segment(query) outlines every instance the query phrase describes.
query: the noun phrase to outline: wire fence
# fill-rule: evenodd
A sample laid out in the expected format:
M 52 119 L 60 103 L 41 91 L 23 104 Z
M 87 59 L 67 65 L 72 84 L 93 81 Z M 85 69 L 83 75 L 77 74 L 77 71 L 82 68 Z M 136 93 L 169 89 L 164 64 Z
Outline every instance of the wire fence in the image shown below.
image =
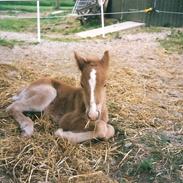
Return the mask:
M 151 0 L 153 1 L 145 0 L 125 0 L 113 1 L 109 1 L 107 12 L 103 13 L 106 17 L 116 18 L 122 21 L 131 21 L 144 22 L 148 25 L 163 26 L 172 26 L 179 27 L 183 26 L 183 0 Z M 33 2 L 35 5 L 35 15 L 27 16 L 25 12 L 24 16 L 11 15 L 5 16 L 3 18 L 10 19 L 37 19 L 37 26 L 38 42 L 40 42 L 40 19 L 51 19 L 71 17 L 79 18 L 83 17 L 102 16 L 101 12 L 95 13 L 89 12 L 82 14 L 72 14 L 71 8 L 70 11 L 63 11 L 60 15 L 54 14 L 40 14 L 40 9 L 39 0 L 0 0 L 0 7 L 2 2 L 14 2 L 16 8 L 16 2 Z
M 151 1 L 141 0 L 121 0 L 121 3 L 119 4 L 120 1 L 111 1 L 112 3 L 108 6 L 111 6 L 111 9 L 104 13 L 104 15 L 111 15 L 111 18 L 113 15 L 117 15 L 113 17 L 115 17 L 119 19 L 121 14 L 131 14 L 146 13 L 154 12 L 158 14 L 158 13 L 169 14 L 179 15 L 183 15 L 183 1 L 181 0 L 155 0 L 150 3 L 146 3 Z M 75 14 L 67 14 L 71 12 L 65 11 L 62 13 L 66 15 L 54 16 L 42 16 L 39 18 L 44 19 L 51 19 L 55 18 L 73 16 L 73 17 L 92 16 L 101 16 L 101 13 L 89 13 L 81 15 Z M 0 6 L 2 2 L 34 2 L 36 6 L 36 1 L 30 0 L 0 0 Z M 5 18 L 9 18 L 28 19 L 38 18 L 36 16 L 32 16 L 26 17 L 27 16 L 22 17 L 18 17 L 10 16 Z M 166 2 L 171 2 L 171 7 L 174 7 L 173 9 L 179 9 L 179 11 L 168 11 L 169 8 L 170 10 L 170 5 Z M 15 6 L 15 11 L 16 9 L 16 4 L 14 4 Z M 151 11 L 145 11 L 149 9 Z M 146 14 L 144 14 L 145 17 Z M 176 8 L 175 6 L 176 4 Z

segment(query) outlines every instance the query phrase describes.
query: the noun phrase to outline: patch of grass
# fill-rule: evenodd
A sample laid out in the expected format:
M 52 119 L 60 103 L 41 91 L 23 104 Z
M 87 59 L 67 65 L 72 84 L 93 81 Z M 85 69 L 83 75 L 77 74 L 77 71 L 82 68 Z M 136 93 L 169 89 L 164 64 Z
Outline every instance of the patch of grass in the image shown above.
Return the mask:
M 44 33 L 60 33 L 63 35 L 68 35 L 73 34 L 78 32 L 87 30 L 95 28 L 100 26 L 101 25 L 95 22 L 90 22 L 82 26 L 79 21 L 74 18 L 54 18 L 52 19 L 42 19 L 41 22 L 41 32 Z M 37 24 L 36 19 L 4 19 L 0 20 L 0 30 L 5 31 L 24 32 L 35 32 Z
M 4 39 L 0 39 L 0 44 L 1 46 L 5 46 L 11 48 L 12 48 L 14 44 L 10 41 L 8 41 Z
M 168 35 L 166 39 L 162 40 L 160 40 L 160 42 L 161 46 L 165 48 L 167 51 L 171 53 L 176 52 L 180 54 L 182 54 L 183 52 L 183 33 L 182 31 L 178 31 L 172 30 L 171 34 L 169 36 Z
M 21 2 L 1 2 L 0 10 L 18 11 L 29 12 L 36 12 L 36 2 L 28 2 L 25 1 Z M 42 0 L 44 1 L 40 1 L 40 10 L 43 11 L 47 11 L 53 9 L 54 9 L 55 5 L 55 2 L 50 0 Z M 74 5 L 74 1 L 70 0 L 61 0 L 60 10 L 61 9 L 65 9 L 72 8 Z
M 78 21 L 77 25 L 67 30 L 66 29 L 64 34 L 66 35 L 76 33 L 83 31 L 89 30 L 92 29 L 99 28 L 101 26 L 99 22 L 97 21 L 99 20 L 93 20 L 86 23 L 87 24 L 81 25 Z
M 181 177 L 180 175 L 181 167 L 183 163 L 183 150 L 180 146 L 180 148 L 176 145 L 174 146 L 170 145 L 170 142 L 165 135 L 163 135 L 161 131 L 156 133 L 152 134 L 151 133 L 144 135 L 142 139 L 141 139 L 143 144 L 145 144 L 148 148 L 149 152 L 148 153 L 148 157 L 150 158 L 145 159 L 139 164 L 137 173 L 139 174 L 144 173 L 148 173 L 152 172 L 156 178 L 157 182 L 167 182 L 167 180 L 171 182 L 181 182 Z
M 15 5 L 15 6 L 7 4 L 8 5 L 2 5 L 0 6 L 0 10 L 7 11 L 7 10 L 11 11 L 15 11 L 28 12 L 36 12 L 36 5 L 28 5 L 30 6 L 26 5 Z M 52 9 L 52 7 L 46 6 L 40 6 L 40 11 L 47 11 Z
M 7 47 L 12 48 L 16 45 L 19 44 L 17 45 L 21 45 L 25 43 L 24 41 L 8 40 L 2 39 L 0 39 L 0 45 L 3 46 Z
M 36 31 L 36 28 L 37 24 L 36 19 L 4 19 L 0 20 L 0 30 L 5 31 L 23 32 L 25 31 L 27 32 L 31 32 Z M 62 28 L 61 27 L 64 22 L 64 20 L 58 19 L 42 19 L 41 22 L 41 31 L 45 33 L 46 32 L 62 32 Z M 64 30 L 64 27 L 63 28 Z
M 146 137 L 146 141 L 143 141 L 143 146 L 144 144 L 148 145 L 149 143 L 148 150 L 145 154 L 141 155 L 140 157 L 141 157 L 139 161 L 132 161 L 134 160 L 129 158 L 129 159 L 122 170 L 123 174 L 128 168 L 128 173 L 127 175 L 131 177 L 136 177 L 136 182 L 149 182 L 147 183 L 156 182 L 178 182 L 176 183 L 182 182 L 182 178 L 183 178 L 181 174 L 182 170 L 183 158 L 183 150 L 181 147 L 179 148 L 167 145 L 167 143 L 163 143 L 165 142 L 160 139 L 160 143 L 157 139 L 152 136 L 151 137 L 147 135 L 149 138 Z
M 143 160 L 142 160 L 139 165 L 137 169 L 138 172 L 141 173 L 152 173 L 153 169 L 153 163 L 152 159 L 148 158 Z
M 14 32 L 28 31 L 30 30 L 31 31 L 35 29 L 36 24 L 36 20 L 32 19 L 20 19 L 22 20 L 14 19 L 4 19 L 0 20 L 0 30 L 7 31 L 16 31 Z
M 33 1 L 18 1 L 16 2 L 1 2 L 1 4 L 10 5 L 26 5 L 28 6 L 37 4 Z M 41 0 L 40 3 L 41 6 L 51 6 L 55 4 L 56 3 L 52 0 Z M 64 6 L 72 6 L 74 5 L 74 1 L 72 0 L 61 0 L 61 5 Z
M 42 20 L 42 32 L 47 33 L 61 33 L 63 35 L 68 35 L 76 33 L 87 30 L 99 27 L 101 25 L 96 23 L 98 22 L 94 21 L 88 22 L 87 24 L 83 25 L 80 24 L 79 20 L 78 20 L 74 18 L 65 18 L 59 19 L 61 18 L 57 18 L 53 19 L 48 19 Z
M 74 6 L 74 3 L 76 3 L 72 0 L 61 0 L 61 6 Z
M 36 31 L 36 28 L 37 24 L 36 19 L 4 19 L 0 20 L 0 30 L 5 31 L 23 32 L 31 32 Z M 64 23 L 64 20 L 58 19 L 42 19 L 41 22 L 41 30 L 43 33 L 48 32 L 64 32 L 61 30 L 63 29 L 64 31 L 64 27 L 62 28 L 62 24 Z
M 2 5 L 12 5 L 12 6 L 16 5 L 20 5 L 35 6 L 36 4 L 36 2 L 34 1 L 16 1 L 14 2 L 1 2 Z M 41 6 L 51 6 L 53 3 L 53 1 L 51 0 L 41 0 L 40 3 Z M 70 0 L 69 0 L 67 1 L 72 1 Z

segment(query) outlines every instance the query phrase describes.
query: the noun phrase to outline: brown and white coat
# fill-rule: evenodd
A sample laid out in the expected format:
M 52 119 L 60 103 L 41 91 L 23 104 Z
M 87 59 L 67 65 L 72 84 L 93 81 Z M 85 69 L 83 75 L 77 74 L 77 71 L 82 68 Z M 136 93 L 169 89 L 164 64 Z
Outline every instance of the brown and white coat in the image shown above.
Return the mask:
M 54 120 L 58 122 L 60 127 L 55 133 L 55 135 L 69 140 L 74 143 L 78 143 L 95 138 L 102 138 L 107 139 L 114 136 L 114 129 L 111 125 L 107 124 L 108 120 L 108 113 L 106 103 L 106 88 L 105 88 L 107 76 L 107 72 L 109 64 L 109 54 L 107 50 L 101 59 L 90 57 L 86 58 L 82 56 L 75 52 L 75 58 L 77 62 L 78 67 L 81 72 L 81 87 L 78 88 L 67 85 L 64 83 L 55 79 L 45 78 L 38 80 L 32 83 L 27 87 L 21 91 L 18 95 L 13 97 L 14 101 L 10 106 L 8 106 L 7 110 L 14 118 L 20 125 L 24 136 L 32 136 L 34 128 L 33 125 L 33 121 L 28 117 L 23 114 L 24 111 L 44 111 L 50 115 L 51 115 Z

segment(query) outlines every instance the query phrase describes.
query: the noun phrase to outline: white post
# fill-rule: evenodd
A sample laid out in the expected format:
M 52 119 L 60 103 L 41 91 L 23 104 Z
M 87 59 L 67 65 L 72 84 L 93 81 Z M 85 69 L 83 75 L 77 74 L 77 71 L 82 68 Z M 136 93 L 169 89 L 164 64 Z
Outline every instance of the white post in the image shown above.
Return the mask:
M 102 37 L 104 38 L 105 37 L 104 26 L 104 9 L 103 4 L 104 6 L 103 0 L 100 0 L 101 13 L 101 17 L 102 29 Z
M 37 37 L 39 44 L 41 42 L 41 38 L 40 29 L 40 5 L 39 0 L 37 0 Z

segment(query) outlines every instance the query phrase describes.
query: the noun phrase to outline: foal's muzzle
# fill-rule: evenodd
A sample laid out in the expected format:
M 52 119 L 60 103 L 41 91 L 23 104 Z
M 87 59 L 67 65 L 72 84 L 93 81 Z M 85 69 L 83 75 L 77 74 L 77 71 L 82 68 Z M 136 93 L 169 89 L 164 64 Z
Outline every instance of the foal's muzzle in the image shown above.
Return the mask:
M 88 111 L 87 114 L 88 118 L 92 121 L 95 121 L 99 119 L 100 115 L 100 111 L 98 109 L 97 111 L 93 112 L 95 111 Z

